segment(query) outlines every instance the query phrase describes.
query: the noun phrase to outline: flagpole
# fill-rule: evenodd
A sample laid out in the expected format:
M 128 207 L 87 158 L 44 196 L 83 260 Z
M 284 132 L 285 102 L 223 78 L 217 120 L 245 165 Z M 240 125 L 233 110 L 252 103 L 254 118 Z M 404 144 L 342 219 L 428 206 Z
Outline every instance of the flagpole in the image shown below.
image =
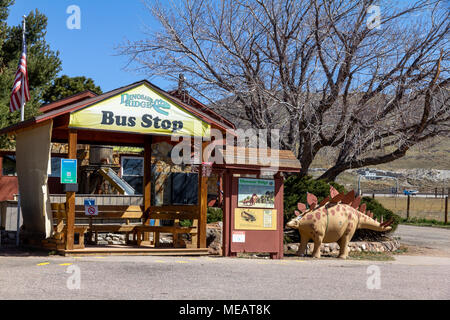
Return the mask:
M 24 120 L 24 112 L 25 102 L 24 87 L 24 83 L 25 79 L 23 79 L 23 82 L 21 87 L 22 93 L 21 110 L 21 122 L 25 121 Z M 23 19 L 23 24 L 22 22 L 23 30 L 23 46 L 24 46 L 26 39 L 25 41 L 26 25 L 26 17 L 24 14 Z
M 18 191 L 18 194 L 17 215 L 17 219 L 16 240 L 16 246 L 18 247 L 20 243 L 20 237 L 19 239 L 20 231 L 20 224 L 21 206 L 21 202 L 20 187 Z M 25 121 L 24 120 L 24 115 L 25 99 L 26 101 L 24 89 L 26 80 L 23 76 L 21 88 L 22 92 L 21 98 L 22 96 L 21 103 L 21 122 Z M 25 44 L 26 21 L 26 17 L 24 14 L 23 19 L 23 24 L 22 22 L 23 30 L 23 47 Z M 23 50 L 25 48 L 22 48 L 22 52 Z

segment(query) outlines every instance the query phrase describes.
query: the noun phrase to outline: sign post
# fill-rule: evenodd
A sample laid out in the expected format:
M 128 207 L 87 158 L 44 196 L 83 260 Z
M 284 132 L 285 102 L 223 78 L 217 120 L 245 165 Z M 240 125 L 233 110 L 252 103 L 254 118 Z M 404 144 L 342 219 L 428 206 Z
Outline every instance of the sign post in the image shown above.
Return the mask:
M 89 225 L 88 242 L 91 243 L 92 243 L 92 216 L 97 216 L 98 214 L 98 207 L 95 203 L 95 199 L 86 199 L 84 200 L 85 210 L 85 215 L 88 216 L 89 216 Z

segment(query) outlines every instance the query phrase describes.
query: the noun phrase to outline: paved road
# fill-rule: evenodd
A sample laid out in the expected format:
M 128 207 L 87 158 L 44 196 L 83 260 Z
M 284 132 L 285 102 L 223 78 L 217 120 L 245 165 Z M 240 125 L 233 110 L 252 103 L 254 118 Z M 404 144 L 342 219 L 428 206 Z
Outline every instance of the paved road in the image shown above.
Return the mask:
M 84 300 L 99 299 L 208 299 L 223 300 L 246 299 L 301 299 L 450 299 L 450 256 L 447 256 L 450 230 L 405 226 L 400 226 L 396 234 L 409 247 L 407 255 L 396 256 L 396 261 L 369 261 L 326 259 L 314 260 L 310 258 L 289 258 L 282 261 L 275 260 L 210 257 L 162 257 L 140 256 L 118 256 L 70 258 L 55 256 L 8 256 L 0 251 L 0 299 L 80 299 Z M 374 274 L 370 270 L 374 264 L 380 273 L 380 289 L 368 289 L 367 284 L 368 278 Z M 80 289 L 68 289 L 67 282 L 75 275 L 67 272 L 71 267 L 80 271 Z M 422 252 L 413 250 L 417 245 L 431 248 Z
M 282 261 L 255 259 L 199 257 L 195 258 L 177 257 L 84 257 L 79 259 L 59 257 L 0 257 L 0 299 L 158 299 L 290 299 L 450 299 L 450 258 L 438 257 L 416 257 L 400 256 L 397 261 L 385 262 L 328 259 L 316 260 L 309 258 Z M 367 289 L 368 269 L 369 265 L 377 265 L 380 271 L 381 289 Z M 74 275 L 65 272 L 74 265 L 79 268 L 81 277 L 81 289 L 70 290 L 67 286 L 68 278 Z
M 400 237 L 400 242 L 409 246 L 416 246 L 417 248 L 412 247 L 410 250 L 418 253 L 436 256 L 443 256 L 450 257 L 450 229 L 431 227 L 424 227 L 405 225 L 399 225 L 393 236 Z

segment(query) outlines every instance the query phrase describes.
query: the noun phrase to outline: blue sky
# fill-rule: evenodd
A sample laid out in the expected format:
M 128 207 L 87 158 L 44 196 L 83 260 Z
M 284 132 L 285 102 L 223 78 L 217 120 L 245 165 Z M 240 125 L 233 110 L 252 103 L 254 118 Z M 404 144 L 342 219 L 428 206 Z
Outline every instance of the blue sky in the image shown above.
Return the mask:
M 158 29 L 158 25 L 140 0 L 16 0 L 10 11 L 8 25 L 20 25 L 23 16 L 36 8 L 48 17 L 48 24 L 46 40 L 50 45 L 52 50 L 59 51 L 63 69 L 60 75 L 66 74 L 70 76 L 84 76 L 92 78 L 105 92 L 144 79 L 144 75 L 122 70 L 128 59 L 123 56 L 118 56 L 114 48 L 127 40 L 136 40 L 145 38 L 144 31 L 144 25 Z M 70 15 L 66 12 L 69 5 L 77 5 L 81 11 L 81 30 L 71 30 L 67 28 L 66 22 Z M 174 86 L 168 82 L 159 78 L 155 78 L 150 81 L 164 89 L 170 89 Z

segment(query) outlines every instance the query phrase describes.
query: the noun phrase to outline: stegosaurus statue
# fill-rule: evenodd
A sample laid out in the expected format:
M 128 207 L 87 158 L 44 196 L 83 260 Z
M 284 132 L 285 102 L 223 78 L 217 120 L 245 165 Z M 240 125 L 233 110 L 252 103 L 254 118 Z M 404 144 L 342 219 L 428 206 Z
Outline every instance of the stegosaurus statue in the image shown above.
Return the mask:
M 332 187 L 330 187 L 330 196 L 325 199 L 319 204 L 316 196 L 309 193 L 307 195 L 307 201 L 309 205 L 309 210 L 304 203 L 298 203 L 297 207 L 301 212 L 295 210 L 296 217 L 287 223 L 287 227 L 298 229 L 301 237 L 301 243 L 297 255 L 304 255 L 309 241 L 313 239 L 314 245 L 312 256 L 315 258 L 320 258 L 320 247 L 322 243 L 338 242 L 340 249 L 339 258 L 347 259 L 348 255 L 348 244 L 357 229 L 368 229 L 383 232 L 390 231 L 393 220 L 382 222 L 378 222 L 370 211 L 366 212 L 366 205 L 362 204 L 360 207 L 361 197 L 355 198 L 355 194 L 353 190 L 347 194 L 340 193 Z

